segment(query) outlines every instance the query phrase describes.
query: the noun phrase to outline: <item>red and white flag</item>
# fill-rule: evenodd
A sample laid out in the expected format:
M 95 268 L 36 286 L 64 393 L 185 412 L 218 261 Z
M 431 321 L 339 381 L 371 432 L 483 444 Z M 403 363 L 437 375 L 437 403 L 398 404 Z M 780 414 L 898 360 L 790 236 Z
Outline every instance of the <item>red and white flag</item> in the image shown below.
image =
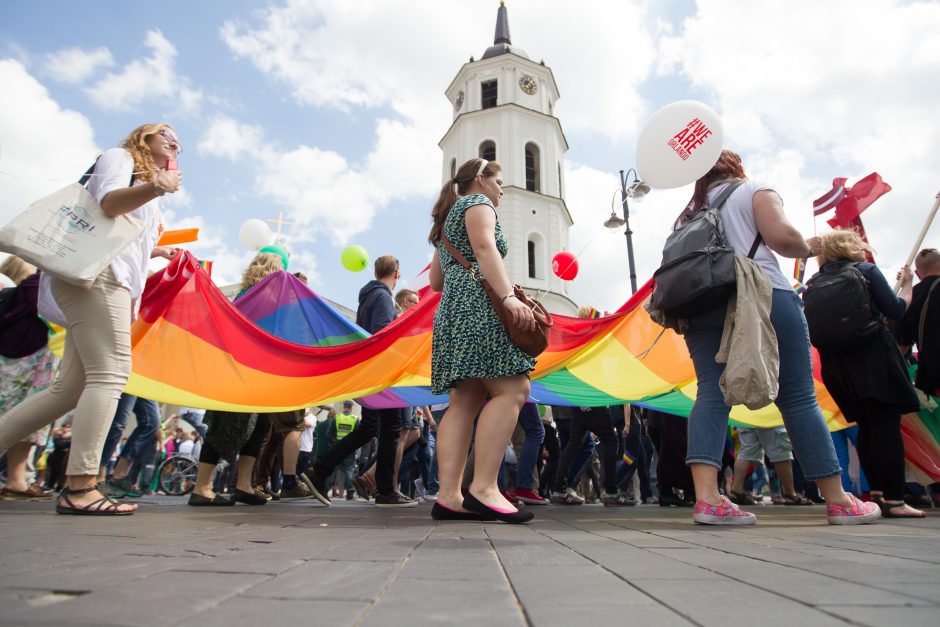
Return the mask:
M 846 178 L 837 178 L 833 180 L 833 186 L 831 190 L 813 202 L 814 216 L 818 216 L 836 207 L 841 200 L 845 197 L 845 186 Z

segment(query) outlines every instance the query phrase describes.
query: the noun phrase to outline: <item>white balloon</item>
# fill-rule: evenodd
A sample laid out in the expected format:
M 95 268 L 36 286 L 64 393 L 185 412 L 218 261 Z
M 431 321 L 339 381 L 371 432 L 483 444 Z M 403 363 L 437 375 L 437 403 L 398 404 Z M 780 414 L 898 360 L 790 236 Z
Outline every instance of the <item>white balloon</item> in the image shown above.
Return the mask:
M 259 219 L 249 219 L 242 224 L 239 231 L 239 239 L 245 248 L 253 252 L 274 242 L 275 235 L 270 228 L 267 223 Z
M 636 168 L 641 179 L 654 188 L 667 189 L 680 187 L 692 183 L 709 171 L 717 161 L 723 147 L 723 128 L 718 113 L 700 101 L 685 100 L 669 104 L 654 113 L 639 134 L 636 153 Z

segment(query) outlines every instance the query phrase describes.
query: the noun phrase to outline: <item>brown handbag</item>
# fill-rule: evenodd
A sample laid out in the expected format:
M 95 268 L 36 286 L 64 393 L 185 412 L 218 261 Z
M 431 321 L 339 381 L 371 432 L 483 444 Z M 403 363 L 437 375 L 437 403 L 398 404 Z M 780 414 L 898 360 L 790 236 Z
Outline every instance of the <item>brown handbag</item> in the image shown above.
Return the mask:
M 514 324 L 511 313 L 506 309 L 500 296 L 496 294 L 490 284 L 449 241 L 441 232 L 441 237 L 445 247 L 455 260 L 469 272 L 474 280 L 482 285 L 492 304 L 493 308 L 506 330 L 512 342 L 521 350 L 532 357 L 537 357 L 548 348 L 548 330 L 554 325 L 552 316 L 539 301 L 526 295 L 519 285 L 513 285 L 513 293 L 516 298 L 532 310 L 536 321 L 536 326 L 534 330 L 522 329 Z

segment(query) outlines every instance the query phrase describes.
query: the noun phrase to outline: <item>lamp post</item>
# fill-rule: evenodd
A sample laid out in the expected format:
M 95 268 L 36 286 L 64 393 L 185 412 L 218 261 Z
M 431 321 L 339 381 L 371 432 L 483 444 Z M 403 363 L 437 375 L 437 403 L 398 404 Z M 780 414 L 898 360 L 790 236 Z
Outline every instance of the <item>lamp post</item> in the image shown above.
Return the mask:
M 629 224 L 629 211 L 628 198 L 633 198 L 638 201 L 644 197 L 651 190 L 650 186 L 640 180 L 635 169 L 631 168 L 626 173 L 620 169 L 620 176 L 621 188 L 617 190 L 620 194 L 623 213 L 623 218 L 619 217 L 614 208 L 617 192 L 613 196 L 611 206 L 611 216 L 603 223 L 606 228 L 615 229 L 625 225 L 625 235 L 627 244 L 629 272 L 631 288 L 633 295 L 637 290 L 637 286 L 632 238 L 633 233 Z M 627 181 L 629 174 L 633 173 L 633 182 L 627 187 Z

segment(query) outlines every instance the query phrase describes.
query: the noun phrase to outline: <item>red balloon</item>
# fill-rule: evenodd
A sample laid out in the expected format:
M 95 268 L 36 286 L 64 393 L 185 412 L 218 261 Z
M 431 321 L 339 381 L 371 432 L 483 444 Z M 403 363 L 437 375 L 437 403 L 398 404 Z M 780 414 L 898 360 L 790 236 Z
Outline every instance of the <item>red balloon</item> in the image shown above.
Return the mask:
M 552 263 L 552 267 L 554 274 L 563 280 L 572 280 L 578 275 L 578 261 L 574 254 L 565 250 L 556 254 L 553 258 Z

